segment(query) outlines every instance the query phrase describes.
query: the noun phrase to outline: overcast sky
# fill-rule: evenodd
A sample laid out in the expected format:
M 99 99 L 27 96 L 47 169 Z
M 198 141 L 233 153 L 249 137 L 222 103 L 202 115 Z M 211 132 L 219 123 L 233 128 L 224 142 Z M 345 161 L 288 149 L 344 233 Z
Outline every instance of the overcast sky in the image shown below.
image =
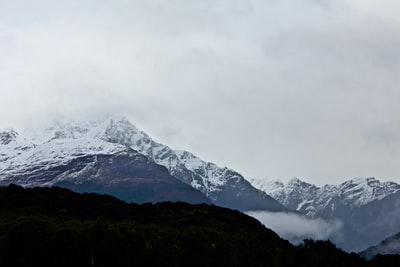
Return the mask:
M 59 0 L 0 0 L 0 127 L 21 127 L 38 119 L 47 120 L 61 115 L 73 116 L 104 112 L 124 113 L 133 123 L 157 140 L 177 149 L 186 149 L 206 160 L 238 170 L 247 177 L 287 180 L 295 176 L 315 184 L 336 183 L 355 177 L 373 177 L 400 182 L 400 15 L 400 1 L 396 0 L 171 0 Z

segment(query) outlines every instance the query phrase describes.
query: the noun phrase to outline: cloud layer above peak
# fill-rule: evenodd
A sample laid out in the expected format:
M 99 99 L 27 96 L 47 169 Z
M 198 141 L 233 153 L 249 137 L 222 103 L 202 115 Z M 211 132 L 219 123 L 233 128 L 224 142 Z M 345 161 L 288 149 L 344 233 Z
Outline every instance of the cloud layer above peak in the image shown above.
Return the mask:
M 181 0 L 117 1 L 86 0 L 78 1 L 15 1 L 1 0 L 0 5 L 0 110 L 1 114 L 0 127 L 31 122 L 33 117 L 46 118 L 59 115 L 117 111 L 122 113 L 157 139 L 174 147 L 190 150 L 206 159 L 238 170 L 249 176 L 287 179 L 296 175 L 317 184 L 359 176 L 376 176 L 383 179 L 397 179 L 400 143 L 399 73 L 400 69 L 400 20 L 396 12 L 400 7 L 399 1 L 315 0 L 185 1 Z

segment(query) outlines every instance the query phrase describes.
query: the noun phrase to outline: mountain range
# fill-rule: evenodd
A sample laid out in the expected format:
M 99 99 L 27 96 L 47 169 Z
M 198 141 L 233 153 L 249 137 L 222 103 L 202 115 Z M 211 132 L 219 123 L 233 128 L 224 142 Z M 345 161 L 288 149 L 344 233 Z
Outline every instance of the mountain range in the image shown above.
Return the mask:
M 123 116 L 105 115 L 94 119 L 70 122 L 58 122 L 46 127 L 26 130 L 20 132 L 10 129 L 0 132 L 0 185 L 7 185 L 13 183 L 26 187 L 41 186 L 62 186 L 79 191 L 91 191 L 99 193 L 108 193 L 129 202 L 141 202 L 162 200 L 213 203 L 219 206 L 241 210 L 263 210 L 278 211 L 287 210 L 284 206 L 264 192 L 255 188 L 237 172 L 226 167 L 222 168 L 212 163 L 204 161 L 187 151 L 177 151 L 154 141 L 146 134 L 138 129 Z
M 392 182 L 381 182 L 374 178 L 359 178 L 350 180 L 338 185 L 327 185 L 318 187 L 295 178 L 285 184 L 279 181 L 247 180 L 239 173 L 227 167 L 220 167 L 213 163 L 204 161 L 188 151 L 176 150 L 155 141 L 142 131 L 138 130 L 126 117 L 118 115 L 105 115 L 87 120 L 69 121 L 59 121 L 44 127 L 33 127 L 23 130 L 6 129 L 0 132 L 0 185 L 5 186 L 13 183 L 24 187 L 49 186 L 65 187 L 78 192 L 92 192 L 111 195 L 125 201 L 139 203 L 169 201 L 183 201 L 191 203 L 210 203 L 223 207 L 244 211 L 263 211 L 282 212 L 319 220 L 340 222 L 342 226 L 340 231 L 335 231 L 329 238 L 340 247 L 348 251 L 360 251 L 400 231 L 400 186 Z
M 255 179 L 251 179 L 252 184 L 256 187 L 270 195 L 288 208 L 295 210 L 312 218 L 322 218 L 328 221 L 338 220 L 343 224 L 342 231 L 332 236 L 332 240 L 340 247 L 350 251 L 359 251 L 364 249 L 369 245 L 376 244 L 385 238 L 394 234 L 400 230 L 400 185 L 393 182 L 381 182 L 375 178 L 358 178 L 349 180 L 338 185 L 325 185 L 321 187 L 302 181 L 298 178 L 294 178 L 285 184 L 278 180 L 272 181 L 266 181 Z

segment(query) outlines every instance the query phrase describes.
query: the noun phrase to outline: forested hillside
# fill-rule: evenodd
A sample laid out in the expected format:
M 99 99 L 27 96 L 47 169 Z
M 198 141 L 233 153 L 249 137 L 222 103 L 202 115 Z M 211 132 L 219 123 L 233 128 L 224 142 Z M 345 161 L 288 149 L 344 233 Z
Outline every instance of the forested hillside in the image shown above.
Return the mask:
M 109 196 L 93 194 L 78 194 L 62 188 L 41 188 L 25 189 L 14 185 L 0 188 L 0 266 L 166 266 L 374 266 L 374 261 L 366 262 L 354 254 L 348 254 L 338 249 L 331 242 L 306 240 L 301 246 L 297 247 L 284 240 L 252 218 L 239 212 L 210 205 L 193 205 L 180 202 L 174 203 L 168 202 L 156 204 L 128 204 Z M 380 257 L 380 261 L 400 262 L 398 257 Z

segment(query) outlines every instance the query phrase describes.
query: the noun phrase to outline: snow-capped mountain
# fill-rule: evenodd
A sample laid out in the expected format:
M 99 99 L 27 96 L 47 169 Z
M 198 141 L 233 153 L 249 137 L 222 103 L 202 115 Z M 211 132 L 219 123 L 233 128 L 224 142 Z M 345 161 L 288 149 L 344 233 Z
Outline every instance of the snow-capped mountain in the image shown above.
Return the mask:
M 107 142 L 125 145 L 132 148 L 154 160 L 158 164 L 165 166 L 173 176 L 199 190 L 209 198 L 216 204 L 225 207 L 243 210 L 251 210 L 262 209 L 274 211 L 281 211 L 287 209 L 262 191 L 254 188 L 242 175 L 226 167 L 222 168 L 212 163 L 204 161 L 187 151 L 176 151 L 165 145 L 158 143 L 153 140 L 145 133 L 140 131 L 125 118 L 118 120 L 112 120 L 106 129 L 104 134 L 101 138 Z
M 88 179 L 75 174 L 64 175 L 54 171 L 69 164 L 78 158 L 92 157 L 98 155 L 116 155 L 131 150 L 142 154 L 155 163 L 166 167 L 172 176 L 198 190 L 218 205 L 243 210 L 255 209 L 278 210 L 287 210 L 282 205 L 262 191 L 255 188 L 237 172 L 227 168 L 222 168 L 212 163 L 203 161 L 187 151 L 175 151 L 168 147 L 154 141 L 145 133 L 139 130 L 123 116 L 106 115 L 95 119 L 78 122 L 59 122 L 47 127 L 36 129 L 30 129 L 19 132 L 10 129 L 0 132 L 0 184 L 6 184 L 12 182 L 18 183 L 24 186 L 49 186 L 72 180 L 74 184 L 80 184 L 82 179 Z M 71 179 L 74 175 L 80 178 Z M 49 171 L 57 175 L 49 175 Z
M 358 178 L 347 181 L 338 185 L 327 185 L 320 187 L 304 182 L 297 178 L 293 178 L 289 182 L 285 184 L 280 181 L 265 181 L 254 179 L 250 180 L 254 186 L 262 190 L 276 199 L 282 204 L 291 209 L 295 210 L 312 218 L 322 218 L 328 220 L 340 220 L 343 224 L 343 232 L 336 236 L 334 241 L 342 248 L 353 251 L 358 251 L 376 243 L 388 236 L 398 232 L 400 228 L 400 185 L 393 182 L 381 182 L 374 178 Z
M 212 203 L 209 199 L 198 191 L 171 176 L 166 168 L 156 164 L 145 156 L 124 145 L 103 141 L 104 130 L 112 119 L 105 119 L 75 124 L 57 124 L 44 129 L 29 130 L 21 134 L 11 129 L 0 132 L 0 185 L 6 185 L 13 183 L 28 187 L 39 186 L 64 186 L 79 192 L 93 192 L 110 194 L 130 202 L 136 202 L 179 201 L 184 201 L 192 203 Z
M 287 207 L 305 214 L 310 217 L 314 217 L 326 212 L 327 209 L 334 212 L 335 208 L 335 200 L 338 199 L 344 204 L 352 208 L 360 207 L 377 200 L 381 200 L 389 195 L 394 194 L 400 191 L 400 185 L 393 182 L 381 182 L 374 178 L 356 178 L 337 185 L 325 185 L 321 187 L 316 186 L 303 181 L 297 178 L 292 178 L 289 182 L 285 184 L 278 180 L 272 181 L 264 181 L 255 179 L 251 179 L 251 183 L 257 188 L 265 192 Z

